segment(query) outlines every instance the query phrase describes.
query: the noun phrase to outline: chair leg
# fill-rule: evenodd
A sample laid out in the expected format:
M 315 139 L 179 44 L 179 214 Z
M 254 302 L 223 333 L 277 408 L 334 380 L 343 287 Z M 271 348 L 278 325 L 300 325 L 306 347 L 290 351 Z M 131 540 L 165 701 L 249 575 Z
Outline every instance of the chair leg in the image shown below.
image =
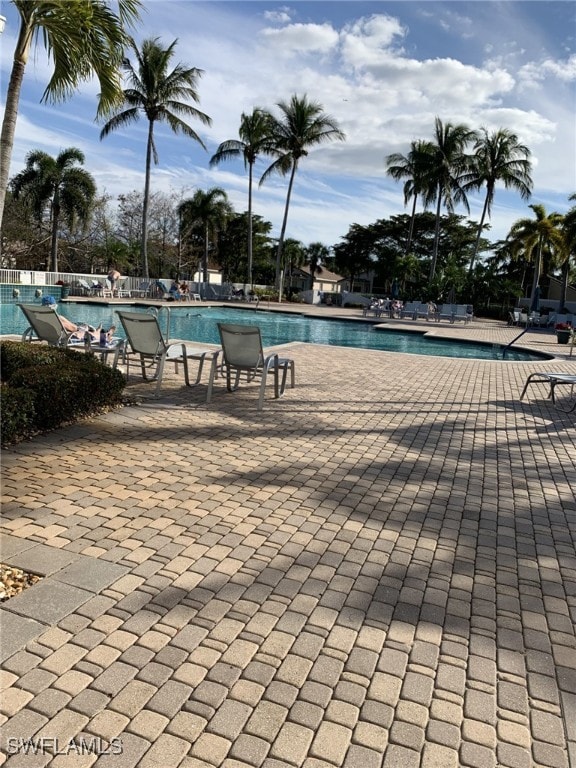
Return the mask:
M 216 351 L 212 359 L 209 379 L 207 391 L 206 402 L 210 403 L 211 401 L 214 381 L 217 376 L 219 351 Z
M 547 382 L 548 378 L 533 379 L 535 377 L 543 375 L 538 373 L 530 374 L 526 381 L 525 385 L 520 396 L 520 401 L 523 399 L 526 393 L 527 389 L 530 384 L 539 382 L 539 381 L 543 382 Z

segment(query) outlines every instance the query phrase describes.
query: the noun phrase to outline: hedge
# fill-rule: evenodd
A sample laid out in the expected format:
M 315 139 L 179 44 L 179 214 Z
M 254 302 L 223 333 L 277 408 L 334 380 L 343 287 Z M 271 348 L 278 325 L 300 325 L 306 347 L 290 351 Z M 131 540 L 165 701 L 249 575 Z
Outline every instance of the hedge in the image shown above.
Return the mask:
M 66 423 L 98 413 L 105 407 L 113 407 L 121 403 L 125 380 L 122 373 L 109 367 L 93 356 L 79 351 L 57 348 L 25 342 L 0 341 L 0 370 L 2 406 L 0 412 L 1 441 L 3 445 L 16 442 L 43 430 L 52 429 Z

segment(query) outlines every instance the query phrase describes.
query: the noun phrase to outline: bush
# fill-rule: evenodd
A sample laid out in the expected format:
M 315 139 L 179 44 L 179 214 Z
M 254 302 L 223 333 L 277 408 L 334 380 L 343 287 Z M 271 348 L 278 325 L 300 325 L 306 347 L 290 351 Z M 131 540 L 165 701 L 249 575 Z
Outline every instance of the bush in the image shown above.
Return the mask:
M 38 431 L 54 428 L 66 423 L 98 412 L 103 408 L 117 405 L 121 402 L 125 381 L 123 374 L 102 363 L 92 355 L 87 355 L 78 351 L 20 342 L 2 341 L 0 345 L 0 373 L 2 380 L 2 408 L 0 414 L 0 424 L 3 444 L 27 437 Z M 19 405 L 22 409 L 21 414 L 17 413 Z
M 35 431 L 34 425 L 35 419 L 34 392 L 26 389 L 18 389 L 7 386 L 2 386 L 1 391 L 2 406 L 0 417 L 2 443 L 12 443 L 23 439 Z

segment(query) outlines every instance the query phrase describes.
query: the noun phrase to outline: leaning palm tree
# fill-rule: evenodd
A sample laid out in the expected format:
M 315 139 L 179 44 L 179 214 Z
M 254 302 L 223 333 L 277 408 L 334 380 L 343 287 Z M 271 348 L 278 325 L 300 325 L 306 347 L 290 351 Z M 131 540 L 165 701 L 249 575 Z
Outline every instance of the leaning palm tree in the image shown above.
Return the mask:
M 431 283 L 435 276 L 438 255 L 440 228 L 441 209 L 443 202 L 449 213 L 453 213 L 455 204 L 462 203 L 468 212 L 469 206 L 461 181 L 469 166 L 469 159 L 464 153 L 468 144 L 476 138 L 476 133 L 463 124 L 442 123 L 439 117 L 435 117 L 435 141 L 430 155 L 425 156 L 426 162 L 422 170 L 422 179 L 425 186 L 424 197 L 425 206 L 436 201 L 436 214 L 433 250 L 429 279 Z
M 471 274 L 477 254 L 486 216 L 490 217 L 497 183 L 501 181 L 507 189 L 514 189 L 519 192 L 522 199 L 526 200 L 530 198 L 533 183 L 531 175 L 530 151 L 528 147 L 520 143 L 517 135 L 510 130 L 502 128 L 489 134 L 486 128 L 482 128 L 475 142 L 470 171 L 463 178 L 463 189 L 479 189 L 486 184 L 486 194 L 474 249 L 469 263 L 469 274 Z
M 248 272 L 247 276 L 249 288 L 252 288 L 253 282 L 253 225 L 252 218 L 253 176 L 254 166 L 259 155 L 266 152 L 270 142 L 270 133 L 271 117 L 269 113 L 259 108 L 254 108 L 251 114 L 242 113 L 239 131 L 239 139 L 226 140 L 219 145 L 215 153 L 210 160 L 210 166 L 215 166 L 222 162 L 242 157 L 244 161 L 244 166 L 248 168 Z
M 204 283 L 208 283 L 208 259 L 210 247 L 210 239 L 219 231 L 225 228 L 228 221 L 233 214 L 233 210 L 226 193 L 223 189 L 215 187 L 206 191 L 202 190 L 197 190 L 192 198 L 183 201 L 179 207 L 179 214 L 182 228 L 180 232 L 190 235 L 196 230 L 201 232 L 203 243 L 202 268 L 202 278 Z
M 22 83 L 32 43 L 39 38 L 43 41 L 49 56 L 53 58 L 54 70 L 41 101 L 60 101 L 70 96 L 80 84 L 95 74 L 99 81 L 100 91 L 98 114 L 105 114 L 117 101 L 120 91 L 119 69 L 128 37 L 124 27 L 137 21 L 140 0 L 117 0 L 118 12 L 113 12 L 111 3 L 104 0 L 20 0 L 12 0 L 21 20 L 7 92 L 0 141 L 0 225 L 2 221 Z
M 534 219 L 525 218 L 519 219 L 512 225 L 507 239 L 510 243 L 513 256 L 521 256 L 525 260 L 534 262 L 534 272 L 531 293 L 531 302 L 533 302 L 539 285 L 543 259 L 544 255 L 550 260 L 563 261 L 566 254 L 566 242 L 561 228 L 564 218 L 561 214 L 554 212 L 547 214 L 544 206 L 540 204 L 533 204 L 528 207 L 536 214 Z
M 271 127 L 273 146 L 269 152 L 277 157 L 260 179 L 260 185 L 273 173 L 290 174 L 283 220 L 276 255 L 276 286 L 279 292 L 279 302 L 282 295 L 282 255 L 290 202 L 296 172 L 302 158 L 307 156 L 310 148 L 334 140 L 344 141 L 345 137 L 334 118 L 324 113 L 322 105 L 314 101 L 309 101 L 306 95 L 300 97 L 294 94 L 288 102 L 278 102 L 277 106 L 283 115 L 280 119 L 274 119 Z
M 159 163 L 154 137 L 155 122 L 167 122 L 174 133 L 182 133 L 206 148 L 199 135 L 184 121 L 182 117 L 198 119 L 203 125 L 211 125 L 211 118 L 182 99 L 198 103 L 197 81 L 204 71 L 195 68 L 191 68 L 179 63 L 170 71 L 169 67 L 177 40 L 166 48 L 161 45 L 158 38 L 151 38 L 144 41 L 140 50 L 132 39 L 131 46 L 136 57 L 137 69 L 125 58 L 123 66 L 130 86 L 122 92 L 123 109 L 111 117 L 103 127 L 100 136 L 101 140 L 116 129 L 125 127 L 137 121 L 143 112 L 148 122 L 141 238 L 142 276 L 148 279 L 149 273 L 147 250 L 148 214 L 150 191 L 151 161 Z
M 41 222 L 46 208 L 49 207 L 50 214 L 51 234 L 50 269 L 58 272 L 58 236 L 62 215 L 71 228 L 77 220 L 84 224 L 88 221 L 96 194 L 96 184 L 92 175 L 82 168 L 78 167 L 77 163 L 84 164 L 84 155 L 78 148 L 70 148 L 63 151 L 55 158 L 41 151 L 32 151 L 27 155 L 25 168 L 13 178 L 11 186 L 15 199 L 22 198 L 28 202 L 36 219 Z
M 413 202 L 408 235 L 405 251 L 405 255 L 410 254 L 416 213 L 417 200 L 420 195 L 424 196 L 426 188 L 425 170 L 429 165 L 430 157 L 434 150 L 434 145 L 429 141 L 420 140 L 411 142 L 411 149 L 407 156 L 398 153 L 394 153 L 386 157 L 387 174 L 397 181 L 406 180 L 403 187 L 405 206 L 412 198 Z

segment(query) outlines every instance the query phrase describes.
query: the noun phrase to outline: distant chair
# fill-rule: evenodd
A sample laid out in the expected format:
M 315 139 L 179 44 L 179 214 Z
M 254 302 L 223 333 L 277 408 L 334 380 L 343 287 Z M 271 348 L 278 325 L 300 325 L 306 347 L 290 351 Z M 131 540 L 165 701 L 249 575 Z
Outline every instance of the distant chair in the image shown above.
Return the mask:
M 151 285 L 151 281 L 143 281 L 139 283 L 138 288 L 130 291 L 130 298 L 143 298 L 148 297 L 150 290 Z
M 222 346 L 222 361 L 219 360 L 220 350 L 213 357 L 206 402 L 211 402 L 213 386 L 219 367 L 225 373 L 228 392 L 238 390 L 241 375 L 245 375 L 247 383 L 260 377 L 258 410 L 262 410 L 268 374 L 272 374 L 274 383 L 274 395 L 276 399 L 284 395 L 289 371 L 290 373 L 290 387 L 295 388 L 295 364 L 292 359 L 281 358 L 276 352 L 264 357 L 260 329 L 256 326 L 217 323 Z

